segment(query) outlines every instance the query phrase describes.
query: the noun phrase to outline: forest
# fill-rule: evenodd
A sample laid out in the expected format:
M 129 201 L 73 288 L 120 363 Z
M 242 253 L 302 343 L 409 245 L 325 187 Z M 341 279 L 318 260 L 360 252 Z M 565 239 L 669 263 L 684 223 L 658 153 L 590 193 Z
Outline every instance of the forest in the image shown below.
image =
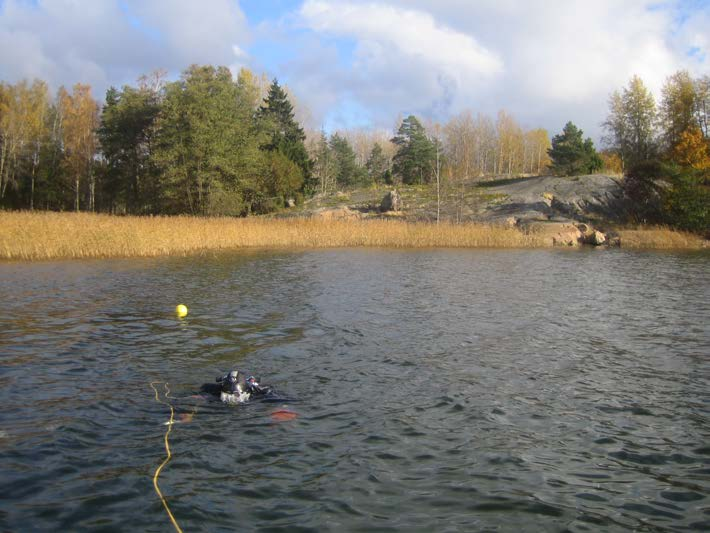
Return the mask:
M 376 184 L 449 185 L 486 176 L 575 175 L 602 172 L 624 175 L 633 221 L 676 225 L 684 229 L 704 231 L 708 225 L 709 186 L 708 113 L 710 106 L 710 77 L 694 79 L 683 70 L 667 78 L 659 106 L 638 76 L 610 96 L 608 116 L 600 118 L 606 133 L 601 152 L 571 121 L 552 140 L 544 128 L 526 130 L 504 109 L 495 118 L 468 110 L 441 124 L 410 115 L 399 119 L 394 132 L 358 129 L 330 133 L 304 128 L 296 118 L 302 106 L 277 82 L 243 68 L 235 78 L 227 67 L 192 65 L 175 81 L 167 81 L 164 72 L 157 71 L 140 78 L 135 85 L 109 89 L 102 104 L 93 98 L 89 85 L 77 84 L 70 91 L 61 86 L 53 98 L 45 81 L 0 83 L 0 208 L 13 209 L 104 212 L 115 214 L 178 214 L 243 216 L 267 213 L 301 202 L 309 196 Z

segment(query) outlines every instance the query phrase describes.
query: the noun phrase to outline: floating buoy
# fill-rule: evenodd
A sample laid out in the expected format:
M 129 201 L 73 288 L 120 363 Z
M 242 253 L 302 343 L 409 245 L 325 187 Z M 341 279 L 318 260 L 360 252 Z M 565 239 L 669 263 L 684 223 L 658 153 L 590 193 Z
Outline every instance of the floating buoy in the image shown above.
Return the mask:
M 188 313 L 188 309 L 184 304 L 180 304 L 176 306 L 175 311 L 178 317 L 181 318 L 186 317 Z
M 297 413 L 289 410 L 283 409 L 278 409 L 280 410 L 272 411 L 271 416 L 272 420 L 280 422 L 283 421 L 287 421 L 292 420 L 298 417 Z

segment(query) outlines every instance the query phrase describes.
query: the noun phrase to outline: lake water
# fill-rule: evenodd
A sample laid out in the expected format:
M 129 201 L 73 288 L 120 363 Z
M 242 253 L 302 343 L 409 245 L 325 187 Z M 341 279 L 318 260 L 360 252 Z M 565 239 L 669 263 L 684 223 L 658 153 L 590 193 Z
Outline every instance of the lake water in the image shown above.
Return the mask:
M 161 391 L 167 381 L 177 415 L 192 421 L 173 425 L 170 440 L 173 458 L 160 474 L 160 486 L 184 531 L 599 531 L 710 530 L 710 255 L 590 250 L 485 251 L 330 250 L 298 252 L 247 252 L 195 258 L 0 264 L 0 531 L 169 531 L 173 529 L 152 484 L 153 473 L 163 459 L 169 407 L 156 401 L 151 382 Z M 189 397 L 204 383 L 235 366 L 255 374 L 299 403 L 230 406 Z M 282 407 L 299 414 L 295 420 L 276 421 L 272 413 Z M 181 301 L 191 309 L 187 318 L 178 320 L 172 310 Z

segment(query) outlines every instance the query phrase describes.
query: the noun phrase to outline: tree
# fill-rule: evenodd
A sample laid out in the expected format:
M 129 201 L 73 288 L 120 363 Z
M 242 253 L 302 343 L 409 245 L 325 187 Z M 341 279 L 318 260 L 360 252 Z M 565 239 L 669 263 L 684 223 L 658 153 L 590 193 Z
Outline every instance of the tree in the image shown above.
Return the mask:
M 26 156 L 29 168 L 28 172 L 29 206 L 30 210 L 34 210 L 34 203 L 36 179 L 44 141 L 47 134 L 47 120 L 49 108 L 49 95 L 46 83 L 36 79 L 26 93 L 27 104 L 25 108 L 26 134 Z
M 710 76 L 706 75 L 703 77 L 695 80 L 695 93 L 696 113 L 697 121 L 703 135 L 706 139 L 710 137 Z
M 380 183 L 386 180 L 386 175 L 390 168 L 390 159 L 385 155 L 384 151 L 379 143 L 375 142 L 366 163 L 367 174 L 371 182 L 376 183 Z
M 411 115 L 402 121 L 397 134 L 391 141 L 398 147 L 393 160 L 393 173 L 401 179 L 403 183 L 411 184 L 416 183 L 422 184 L 431 180 L 435 159 L 435 148 L 427 136 L 424 128 L 416 117 Z
M 262 147 L 268 151 L 278 150 L 291 160 L 300 168 L 307 185 L 313 188 L 310 178 L 311 172 L 311 163 L 304 142 L 306 137 L 304 131 L 295 119 L 293 106 L 284 90 L 279 86 L 278 81 L 274 79 L 269 89 L 268 94 L 258 112 L 258 117 L 261 121 L 264 129 L 269 135 L 269 140 Z
M 265 97 L 266 99 L 269 84 L 268 80 L 264 74 L 258 76 L 250 70 L 246 68 L 241 68 L 237 76 L 237 84 L 240 88 L 245 99 L 249 106 L 256 112 Z
M 446 146 L 446 154 L 451 175 L 450 180 L 456 199 L 456 220 L 459 221 L 463 207 L 466 183 L 472 176 L 481 173 L 481 160 L 480 156 L 481 144 L 481 132 L 470 111 L 464 111 L 450 120 L 444 128 L 444 138 Z
M 88 210 L 94 211 L 95 207 L 95 175 L 93 171 L 94 158 L 96 151 L 96 131 L 98 124 L 98 105 L 91 95 L 91 89 L 89 85 L 77 84 L 73 87 L 71 95 L 61 87 L 58 98 L 62 116 L 62 143 L 64 150 L 64 162 L 71 180 L 74 194 L 74 210 L 79 212 L 82 183 L 88 184 Z
M 529 162 L 523 166 L 525 172 L 532 174 L 541 175 L 544 169 L 548 167 L 550 163 L 548 152 L 551 146 L 549 135 L 546 129 L 538 128 L 529 131 L 525 133 L 525 152 L 530 155 L 525 159 Z
M 440 124 L 435 123 L 430 126 L 430 134 L 429 139 L 432 144 L 434 151 L 434 161 L 433 172 L 435 181 L 437 198 L 437 210 L 436 221 L 438 225 L 440 220 L 441 204 L 441 171 L 444 161 L 442 134 L 442 128 Z
M 696 88 L 693 80 L 687 71 L 679 71 L 667 78 L 662 91 L 661 118 L 663 127 L 666 151 L 671 151 L 675 145 L 679 142 L 681 134 L 691 128 L 700 126 L 696 114 Z
M 609 98 L 609 114 L 603 125 L 607 132 L 605 139 L 607 146 L 617 154 L 622 162 L 622 166 L 627 167 L 652 158 L 655 152 L 655 125 L 657 118 L 656 106 L 652 95 L 637 75 L 630 80 L 628 87 L 624 88 L 620 94 L 617 90 Z
M 604 173 L 618 174 L 619 175 L 623 174 L 623 167 L 622 160 L 616 152 L 609 150 L 604 150 L 598 153 L 601 159 L 602 159 L 603 165 L 602 169 Z
M 134 212 L 151 211 L 155 209 L 156 197 L 155 184 L 151 183 L 154 172 L 154 166 L 151 161 L 155 124 L 160 108 L 158 93 L 148 87 L 136 89 L 126 85 L 121 92 L 112 87 L 107 91 L 106 100 L 101 116 L 101 126 L 97 130 L 102 152 L 106 162 L 106 178 L 105 191 L 107 195 L 109 210 L 114 211 L 121 200 L 125 211 Z
M 598 155 L 590 138 L 583 140 L 583 132 L 575 126 L 572 122 L 568 122 L 564 128 L 562 134 L 554 136 L 552 140 L 552 146 L 548 151 L 549 155 L 552 160 L 552 170 L 556 173 L 562 175 L 574 175 L 591 173 L 601 169 L 603 163 Z
M 348 141 L 336 132 L 330 137 L 330 148 L 335 163 L 336 173 L 336 182 L 339 187 L 348 188 L 363 184 L 367 175 L 365 169 L 357 163 L 356 156 Z
M 294 198 L 302 187 L 303 179 L 300 168 L 291 160 L 279 151 L 272 151 L 267 154 L 267 160 L 266 179 L 264 183 L 263 197 L 262 203 L 254 206 L 253 211 L 259 213 L 266 213 L 284 205 L 285 198 Z
M 519 162 L 522 155 L 523 137 L 522 130 L 512 116 L 503 110 L 499 110 L 496 125 L 498 144 L 496 174 L 504 174 L 511 175 L 520 167 Z
M 252 110 L 226 67 L 193 66 L 183 73 L 181 80 L 167 85 L 161 111 L 156 124 L 157 129 L 152 159 L 160 171 L 160 210 L 164 212 L 202 214 L 239 214 L 250 211 L 251 205 L 263 200 L 263 184 L 259 182 L 265 163 L 259 144 L 267 141 L 254 127 Z
M 313 163 L 312 166 L 312 176 L 316 184 L 316 190 L 322 194 L 335 190 L 336 184 L 337 166 L 325 132 L 321 131 L 317 142 L 316 142 L 311 155 Z
M 25 80 L 15 85 L 4 84 L 0 85 L 0 200 L 5 197 L 9 189 L 17 190 L 17 180 L 22 160 L 22 147 L 26 143 L 27 131 L 26 113 L 27 97 L 27 84 Z
M 710 172 L 707 168 L 701 171 L 690 167 L 671 166 L 668 173 L 668 181 L 671 185 L 662 190 L 664 222 L 682 229 L 707 234 L 710 230 Z
M 673 161 L 682 166 L 701 171 L 710 169 L 710 152 L 707 141 L 703 136 L 702 131 L 697 127 L 691 127 L 682 133 L 677 143 L 674 147 L 671 156 Z

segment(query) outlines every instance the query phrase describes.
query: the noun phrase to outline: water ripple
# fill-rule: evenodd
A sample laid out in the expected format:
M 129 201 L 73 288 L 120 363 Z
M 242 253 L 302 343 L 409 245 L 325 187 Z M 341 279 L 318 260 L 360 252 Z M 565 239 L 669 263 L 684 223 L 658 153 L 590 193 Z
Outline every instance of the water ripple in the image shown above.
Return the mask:
M 710 528 L 710 330 L 710 256 L 703 254 L 543 251 L 443 251 L 337 250 L 301 253 L 240 253 L 212 257 L 0 265 L 0 295 L 5 305 L 0 313 L 0 401 L 0 530 L 67 530 L 166 529 L 166 516 L 151 486 L 151 475 L 162 459 L 167 408 L 155 400 L 149 382 L 169 382 L 179 422 L 170 435 L 173 458 L 160 483 L 185 531 L 292 531 L 631 530 L 698 530 Z M 300 402 L 288 405 L 259 403 L 230 407 L 193 397 L 196 388 L 233 365 L 255 372 Z M 284 406 L 298 413 L 297 419 L 278 423 L 270 414 Z M 180 321 L 171 314 L 176 302 L 187 302 L 191 313 Z

